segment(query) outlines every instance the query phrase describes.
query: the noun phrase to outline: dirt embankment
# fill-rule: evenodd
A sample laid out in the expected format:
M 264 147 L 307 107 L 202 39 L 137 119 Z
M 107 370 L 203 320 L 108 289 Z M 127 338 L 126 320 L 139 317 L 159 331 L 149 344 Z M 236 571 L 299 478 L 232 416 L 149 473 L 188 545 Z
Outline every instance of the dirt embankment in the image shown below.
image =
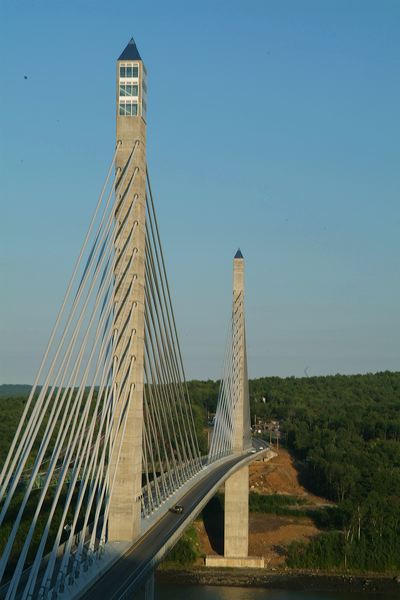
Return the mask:
M 267 494 L 285 494 L 298 497 L 307 501 L 307 504 L 317 506 L 330 504 L 326 499 L 315 496 L 306 490 L 301 484 L 299 480 L 299 472 L 292 458 L 287 450 L 280 448 L 277 456 L 270 461 L 265 463 L 259 461 L 252 463 L 250 467 L 249 486 L 251 491 L 256 491 Z
M 285 547 L 292 541 L 306 541 L 320 532 L 310 518 L 302 516 L 281 516 L 263 513 L 250 513 L 249 534 L 249 555 L 264 556 L 267 568 L 281 568 L 285 561 Z M 284 449 L 280 449 L 278 456 L 268 462 L 255 462 L 250 467 L 249 485 L 250 491 L 266 494 L 286 494 L 292 496 L 296 496 L 303 501 L 308 508 L 319 507 L 329 504 L 326 499 L 317 497 L 309 493 L 300 483 L 298 471 L 290 454 Z M 216 514 L 218 507 L 216 502 L 210 509 L 209 519 L 205 519 L 206 523 L 197 520 L 195 524 L 199 537 L 201 549 L 206 555 L 223 553 L 223 514 Z

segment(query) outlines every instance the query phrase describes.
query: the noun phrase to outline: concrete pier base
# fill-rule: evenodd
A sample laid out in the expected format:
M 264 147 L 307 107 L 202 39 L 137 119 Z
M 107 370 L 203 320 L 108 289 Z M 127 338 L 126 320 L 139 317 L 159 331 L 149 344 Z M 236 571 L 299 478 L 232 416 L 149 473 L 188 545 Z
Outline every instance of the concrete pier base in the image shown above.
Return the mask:
M 228 567 L 237 568 L 241 567 L 246 568 L 264 568 L 265 564 L 264 557 L 225 557 L 212 555 L 206 556 L 205 563 L 206 567 L 216 567 L 221 568 Z
M 224 545 L 224 556 L 207 556 L 205 562 L 206 566 L 211 567 L 231 567 L 264 568 L 264 557 L 248 557 L 249 506 L 249 466 L 247 465 L 239 470 L 226 480 L 225 485 Z
M 229 477 L 225 483 L 224 549 L 224 558 L 248 557 L 248 552 L 249 509 L 249 467 L 245 466 Z

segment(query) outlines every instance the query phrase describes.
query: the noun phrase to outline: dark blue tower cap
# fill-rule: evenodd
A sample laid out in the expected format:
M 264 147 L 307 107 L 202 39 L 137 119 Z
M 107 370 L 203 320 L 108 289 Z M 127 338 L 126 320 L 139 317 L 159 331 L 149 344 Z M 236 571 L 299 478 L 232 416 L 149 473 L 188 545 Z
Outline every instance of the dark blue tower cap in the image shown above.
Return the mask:
M 133 37 L 132 37 L 128 44 L 125 48 L 122 53 L 119 57 L 118 60 L 142 60 Z
M 239 247 L 234 257 L 234 259 L 243 259 L 243 256 L 241 251 Z

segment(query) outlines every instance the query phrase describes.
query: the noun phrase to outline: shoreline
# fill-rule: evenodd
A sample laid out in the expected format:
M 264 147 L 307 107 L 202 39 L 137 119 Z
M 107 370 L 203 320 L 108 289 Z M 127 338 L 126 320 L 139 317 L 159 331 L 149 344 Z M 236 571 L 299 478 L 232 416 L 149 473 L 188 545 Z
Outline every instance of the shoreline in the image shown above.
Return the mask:
M 200 567 L 191 569 L 165 568 L 156 571 L 156 582 L 180 585 L 197 585 L 265 588 L 306 591 L 333 592 L 358 592 L 362 593 L 389 594 L 400 599 L 400 576 L 392 575 L 371 574 L 361 575 L 335 574 L 313 571 L 285 571 L 275 572 L 264 569 L 232 568 L 211 568 Z

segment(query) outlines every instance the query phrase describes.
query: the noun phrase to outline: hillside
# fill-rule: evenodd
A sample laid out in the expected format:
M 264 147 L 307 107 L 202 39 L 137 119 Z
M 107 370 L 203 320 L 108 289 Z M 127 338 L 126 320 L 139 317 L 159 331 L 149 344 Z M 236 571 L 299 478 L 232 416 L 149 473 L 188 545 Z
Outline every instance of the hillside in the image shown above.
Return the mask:
M 250 511 L 249 530 L 249 554 L 255 556 L 264 556 L 266 565 L 270 567 L 284 566 L 286 558 L 286 549 L 288 544 L 294 541 L 307 541 L 321 532 L 310 515 L 304 514 L 305 510 L 310 512 L 323 506 L 330 504 L 324 499 L 311 494 L 299 481 L 299 474 L 294 461 L 286 449 L 280 449 L 278 456 L 267 462 L 258 461 L 251 464 L 249 478 L 249 492 L 276 498 L 282 496 L 289 497 L 291 502 L 297 500 L 299 504 L 292 505 L 291 514 L 276 514 L 272 512 L 258 512 L 254 510 Z M 206 510 L 203 516 L 204 520 L 198 520 L 195 525 L 200 544 L 201 552 L 206 555 L 222 553 L 223 541 L 223 528 L 211 523 L 211 517 Z M 222 506 L 217 518 L 223 520 Z M 211 513 L 215 514 L 215 507 Z M 253 498 L 251 495 L 250 506 Z
M 400 372 L 383 372 L 366 375 L 290 378 L 267 377 L 250 381 L 252 422 L 254 417 L 279 421 L 282 440 L 291 455 L 283 453 L 265 470 L 253 467 L 249 491 L 257 495 L 249 498 L 255 512 L 260 512 L 273 517 L 267 527 L 256 521 L 250 526 L 255 536 L 263 528 L 281 535 L 285 527 L 292 528 L 291 537 L 285 534 L 283 539 L 274 538 L 278 554 L 283 553 L 290 567 L 398 573 L 400 563 Z M 24 403 L 24 398 L 18 396 L 26 386 L 10 386 L 8 399 L 0 398 L 0 453 L 4 457 L 16 428 Z M 197 428 L 203 435 L 207 422 L 207 413 L 212 413 L 218 393 L 218 382 L 190 382 Z M 284 521 L 281 517 L 313 519 L 296 523 L 307 529 L 292 536 L 294 521 Z M 264 494 L 264 504 L 256 501 L 260 491 Z M 266 544 L 274 545 L 272 537 Z M 328 500 L 332 505 L 322 507 Z M 3 394 L 8 386 L 1 386 Z M 290 539 L 296 540 L 286 547 Z
M 293 378 L 268 377 L 250 381 L 252 422 L 255 416 L 265 420 L 279 420 L 283 440 L 293 459 L 292 465 L 298 473 L 297 483 L 292 479 L 290 464 L 270 463 L 274 470 L 263 472 L 253 471 L 250 492 L 258 490 L 266 494 L 263 513 L 256 518 L 252 515 L 250 541 L 258 535 L 272 561 L 278 560 L 269 552 L 275 541 L 276 552 L 282 555 L 289 567 L 357 572 L 364 571 L 399 573 L 400 564 L 400 372 L 386 372 L 362 375 Z M 289 498 L 290 493 L 299 499 L 324 498 L 320 503 L 328 505 L 307 511 L 307 506 L 299 507 L 294 524 L 292 508 L 288 506 L 276 514 L 276 494 Z M 311 520 L 299 522 L 301 511 L 306 512 Z M 197 395 L 201 398 L 201 384 L 196 382 Z M 292 529 L 295 522 L 306 529 Z

